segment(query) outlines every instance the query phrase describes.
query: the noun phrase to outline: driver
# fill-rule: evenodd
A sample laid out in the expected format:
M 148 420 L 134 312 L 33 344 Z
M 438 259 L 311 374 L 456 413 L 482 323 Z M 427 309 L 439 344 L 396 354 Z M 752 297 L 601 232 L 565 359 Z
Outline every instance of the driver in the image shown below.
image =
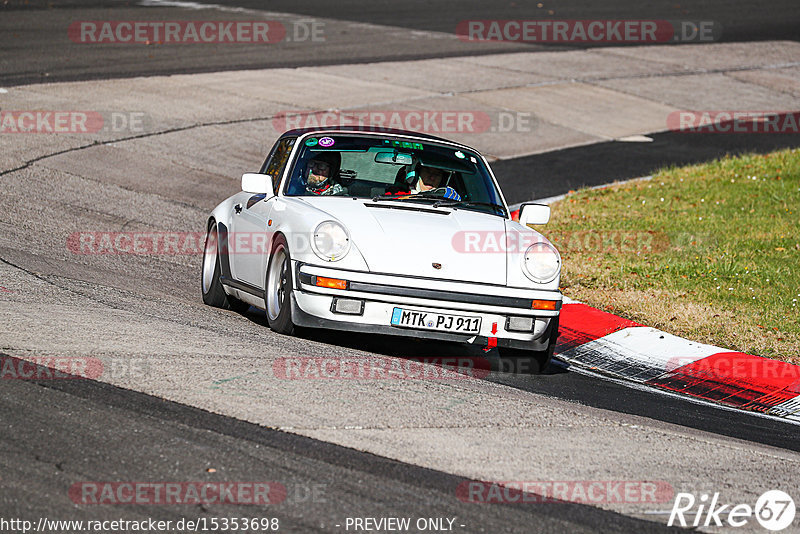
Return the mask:
M 448 199 L 461 200 L 460 195 L 450 186 L 440 187 L 444 180 L 445 174 L 443 170 L 436 168 L 420 165 L 417 169 L 417 173 L 419 177 L 411 188 L 410 193 L 417 194 L 429 191 L 434 191 L 438 189 L 443 189 L 443 197 Z
M 346 194 L 345 188 L 334 179 L 338 174 L 341 161 L 341 155 L 337 152 L 322 152 L 315 155 L 307 164 L 305 181 L 306 185 L 306 191 L 315 195 L 341 195 Z

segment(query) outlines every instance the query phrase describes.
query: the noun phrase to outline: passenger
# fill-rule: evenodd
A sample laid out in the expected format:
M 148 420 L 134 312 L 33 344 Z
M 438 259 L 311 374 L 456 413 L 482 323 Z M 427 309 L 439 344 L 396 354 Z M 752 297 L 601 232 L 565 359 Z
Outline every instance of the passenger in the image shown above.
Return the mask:
M 313 157 L 307 164 L 305 176 L 306 191 L 315 195 L 343 195 L 347 193 L 344 187 L 336 180 L 341 162 L 341 155 L 337 152 L 321 152 Z
M 416 171 L 418 177 L 413 184 L 414 176 L 409 177 L 412 179 L 411 194 L 416 194 L 442 189 L 443 197 L 447 199 L 461 200 L 460 195 L 450 186 L 441 187 L 445 174 L 443 170 L 436 168 L 419 165 Z M 408 174 L 414 174 L 413 172 Z

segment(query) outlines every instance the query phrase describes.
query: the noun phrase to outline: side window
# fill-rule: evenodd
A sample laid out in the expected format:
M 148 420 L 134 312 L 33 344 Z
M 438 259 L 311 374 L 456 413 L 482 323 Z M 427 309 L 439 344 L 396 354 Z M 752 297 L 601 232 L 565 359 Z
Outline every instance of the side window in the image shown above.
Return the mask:
M 291 137 L 282 139 L 278 142 L 273 150 L 271 155 L 265 164 L 262 173 L 272 176 L 273 189 L 277 194 L 280 178 L 284 170 L 296 138 Z

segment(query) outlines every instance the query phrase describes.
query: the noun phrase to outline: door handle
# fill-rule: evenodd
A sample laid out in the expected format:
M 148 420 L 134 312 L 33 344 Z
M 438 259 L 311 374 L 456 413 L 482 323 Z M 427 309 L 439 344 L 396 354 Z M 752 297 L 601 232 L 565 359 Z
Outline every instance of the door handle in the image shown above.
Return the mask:
M 242 210 L 242 205 L 241 203 L 234 205 L 234 210 L 236 214 L 240 214 Z

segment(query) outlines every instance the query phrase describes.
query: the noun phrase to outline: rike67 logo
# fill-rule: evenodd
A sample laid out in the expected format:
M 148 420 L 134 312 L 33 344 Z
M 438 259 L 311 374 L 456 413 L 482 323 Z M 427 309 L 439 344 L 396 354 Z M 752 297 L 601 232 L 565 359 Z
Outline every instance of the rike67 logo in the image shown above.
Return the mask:
M 692 493 L 677 493 L 667 526 L 696 527 L 741 527 L 749 524 L 754 517 L 764 529 L 776 532 L 783 530 L 790 526 L 794 520 L 796 512 L 795 504 L 792 498 L 785 492 L 778 490 L 770 490 L 761 495 L 757 500 L 754 507 L 746 503 L 734 504 L 720 502 L 720 493 L 715 493 L 711 496 L 703 493 L 698 499 Z

